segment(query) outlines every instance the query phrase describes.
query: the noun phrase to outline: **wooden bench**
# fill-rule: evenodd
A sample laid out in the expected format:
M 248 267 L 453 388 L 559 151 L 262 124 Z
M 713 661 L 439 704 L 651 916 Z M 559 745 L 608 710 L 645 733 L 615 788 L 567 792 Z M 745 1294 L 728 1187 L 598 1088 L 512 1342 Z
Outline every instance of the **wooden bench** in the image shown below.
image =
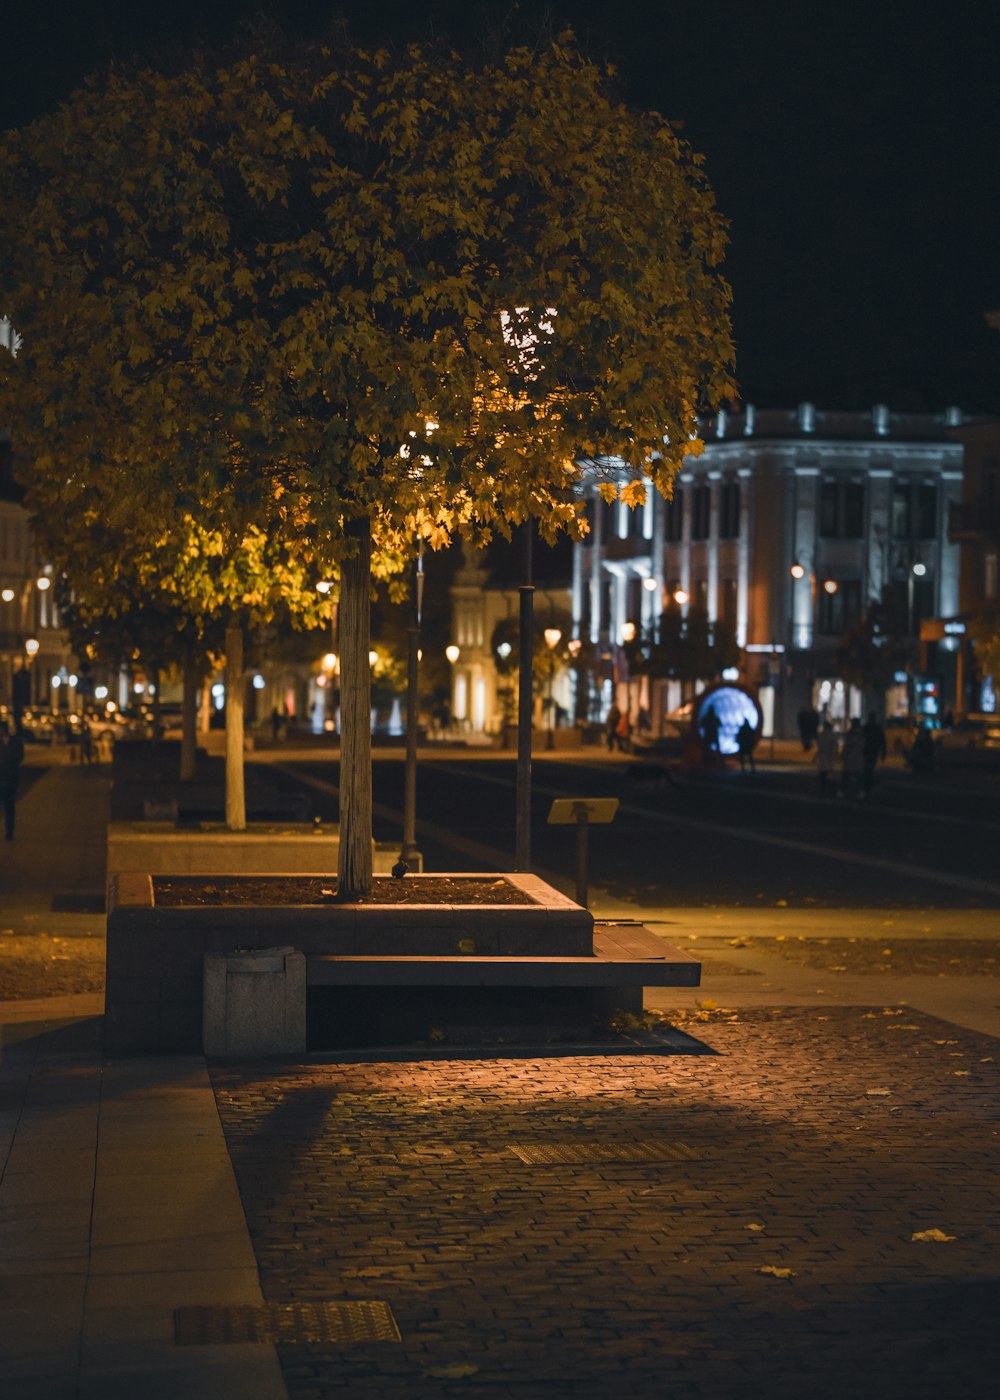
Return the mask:
M 561 987 L 596 988 L 662 986 L 699 986 L 702 966 L 696 959 L 665 942 L 636 921 L 594 923 L 593 956 L 506 957 L 469 955 L 427 956 L 310 955 L 307 959 L 307 982 L 309 986 L 484 987 Z

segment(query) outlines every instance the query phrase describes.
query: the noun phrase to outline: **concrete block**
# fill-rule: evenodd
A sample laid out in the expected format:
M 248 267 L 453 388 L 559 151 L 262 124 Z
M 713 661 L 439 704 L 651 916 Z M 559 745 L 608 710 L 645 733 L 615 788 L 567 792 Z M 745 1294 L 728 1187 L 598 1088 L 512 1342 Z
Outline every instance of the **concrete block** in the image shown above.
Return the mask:
M 306 958 L 290 947 L 273 947 L 226 954 L 206 953 L 204 957 L 203 1008 L 203 1049 L 208 1056 L 252 1058 L 304 1054 L 306 1045 Z

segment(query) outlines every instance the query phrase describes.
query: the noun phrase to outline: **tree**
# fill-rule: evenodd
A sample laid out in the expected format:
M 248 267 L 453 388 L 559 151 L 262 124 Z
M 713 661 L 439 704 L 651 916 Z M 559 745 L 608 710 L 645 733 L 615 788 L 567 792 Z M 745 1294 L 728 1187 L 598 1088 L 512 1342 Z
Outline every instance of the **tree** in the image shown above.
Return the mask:
M 441 48 L 367 53 L 339 40 L 298 50 L 270 42 L 220 63 L 200 59 L 176 74 L 114 72 L 77 93 L 62 110 L 0 144 L 0 189 L 13 233 L 0 298 L 25 339 L 16 374 L 0 370 L 0 403 L 43 476 L 61 474 L 50 440 L 78 443 L 80 481 L 107 452 L 97 428 L 105 423 L 131 473 L 125 489 L 179 501 L 205 529 L 239 541 L 251 526 L 289 550 L 306 549 L 319 571 L 341 562 L 340 634 L 342 723 L 339 897 L 352 898 L 371 888 L 368 615 L 372 567 L 392 569 L 419 536 L 437 548 L 458 532 L 485 540 L 535 516 L 544 538 L 587 529 L 577 486 L 587 465 L 626 461 L 635 475 L 619 491 L 633 505 L 644 499 L 643 474 L 665 492 L 683 457 L 698 449 L 696 410 L 730 394 L 729 290 L 719 272 L 726 235 L 699 159 L 659 116 L 631 112 L 613 97 L 608 76 L 564 37 L 471 63 Z
M 871 602 L 858 622 L 844 634 L 837 648 L 837 672 L 844 680 L 865 692 L 876 691 L 882 693 L 893 684 L 896 672 L 907 669 L 911 660 L 911 646 L 908 636 L 906 599 L 899 587 L 889 586 L 878 601 Z

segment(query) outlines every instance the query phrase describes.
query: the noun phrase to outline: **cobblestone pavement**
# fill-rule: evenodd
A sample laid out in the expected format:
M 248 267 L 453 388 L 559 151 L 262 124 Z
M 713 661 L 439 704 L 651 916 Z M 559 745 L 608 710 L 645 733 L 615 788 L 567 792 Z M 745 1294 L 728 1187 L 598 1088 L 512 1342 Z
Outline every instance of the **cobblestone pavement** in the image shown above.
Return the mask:
M 42 932 L 24 935 L 0 926 L 0 1001 L 38 998 L 103 991 L 105 984 L 105 937 L 86 934 L 65 936 Z
M 993 1393 L 998 1348 L 998 1041 L 909 1010 L 835 1007 L 703 1014 L 689 1029 L 717 1054 L 295 1066 L 282 1070 L 226 1067 L 215 1072 L 216 1093 L 269 1302 L 385 1299 L 399 1322 L 403 1343 L 285 1346 L 280 1356 L 292 1400 L 340 1394 L 396 1400 L 447 1400 L 454 1395 L 556 1400 L 853 1397 L 978 1397 Z M 509 1150 L 513 1142 L 604 1149 L 605 1160 L 527 1166 Z M 607 1161 L 634 1142 L 661 1148 L 661 1160 Z

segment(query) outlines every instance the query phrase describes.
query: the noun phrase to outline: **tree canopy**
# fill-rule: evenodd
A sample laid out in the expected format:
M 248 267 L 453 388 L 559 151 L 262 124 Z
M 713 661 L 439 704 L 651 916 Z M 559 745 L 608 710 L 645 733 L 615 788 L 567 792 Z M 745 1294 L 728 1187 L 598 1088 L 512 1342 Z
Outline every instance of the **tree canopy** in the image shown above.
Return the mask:
M 370 884 L 370 820 L 365 817 L 368 550 L 391 571 L 415 533 L 435 546 L 464 531 L 484 539 L 534 515 L 544 537 L 585 530 L 580 477 L 605 460 L 628 464 L 634 477 L 601 489 L 637 505 L 644 475 L 665 491 L 684 456 L 700 449 L 696 412 L 730 393 L 729 290 L 720 273 L 726 233 L 699 158 L 660 117 L 616 101 L 609 77 L 570 36 L 472 63 L 442 47 L 366 52 L 341 39 L 298 47 L 274 41 L 168 72 L 115 70 L 91 82 L 57 112 L 0 141 L 0 198 L 7 214 L 0 257 L 0 308 L 14 320 L 24 348 L 16 361 L 0 354 L 0 414 L 32 462 L 28 504 L 59 493 L 65 510 L 84 509 L 98 485 L 113 521 L 149 505 L 192 520 L 198 538 L 220 540 L 224 559 L 254 535 L 324 575 L 342 559 L 343 806 L 361 813 L 345 838 L 342 812 L 341 890 Z

